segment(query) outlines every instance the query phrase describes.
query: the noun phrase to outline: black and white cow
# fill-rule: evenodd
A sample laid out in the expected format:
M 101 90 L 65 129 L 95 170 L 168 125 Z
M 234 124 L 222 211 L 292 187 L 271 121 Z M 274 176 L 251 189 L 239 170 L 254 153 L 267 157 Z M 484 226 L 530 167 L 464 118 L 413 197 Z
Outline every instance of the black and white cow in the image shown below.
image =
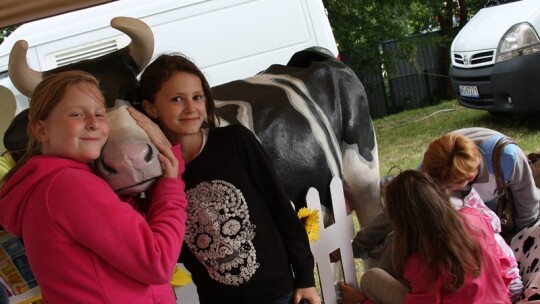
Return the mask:
M 15 87 L 26 96 L 30 97 L 38 83 L 45 77 L 63 71 L 76 69 L 86 71 L 92 74 L 99 80 L 100 88 L 104 95 L 109 111 L 108 115 L 110 126 L 109 144 L 117 147 L 107 150 L 111 159 L 118 160 L 117 155 L 129 148 L 129 155 L 121 155 L 122 161 L 117 162 L 118 168 L 107 167 L 109 174 L 101 176 L 121 195 L 133 195 L 148 187 L 148 183 L 162 174 L 161 166 L 157 157 L 158 151 L 143 131 L 136 124 L 125 108 L 120 105 L 115 106 L 115 102 L 120 99 L 129 100 L 135 93 L 138 86 L 137 74 L 150 62 L 154 48 L 153 34 L 150 28 L 143 22 L 137 19 L 125 17 L 118 17 L 111 20 L 111 26 L 127 34 L 131 39 L 131 43 L 124 48 L 100 57 L 78 62 L 46 71 L 37 71 L 30 68 L 26 60 L 28 44 L 23 40 L 15 43 L 10 54 L 9 63 L 9 75 Z M 19 154 L 25 149 L 27 140 L 26 127 L 28 120 L 28 109 L 25 109 L 14 118 L 4 135 L 4 145 L 10 152 Z M 101 169 L 106 165 L 102 164 Z
M 131 43 L 126 47 L 98 58 L 91 59 L 45 71 L 35 71 L 28 65 L 27 58 L 28 44 L 23 39 L 15 43 L 10 54 L 8 70 L 10 78 L 14 85 L 23 95 L 30 97 L 38 83 L 45 77 L 58 72 L 77 69 L 89 72 L 100 80 L 100 88 L 105 97 L 108 107 L 113 107 L 116 99 L 122 99 L 129 100 L 138 85 L 137 76 L 140 72 L 150 62 L 154 48 L 154 42 L 152 30 L 143 22 L 134 18 L 118 17 L 111 20 L 111 26 L 123 32 L 131 38 Z M 4 134 L 4 144 L 8 151 L 19 151 L 24 149 L 27 141 L 26 127 L 28 120 L 28 109 L 21 111 L 14 119 Z
M 361 224 L 366 224 L 379 210 L 379 189 L 378 158 L 375 134 L 370 116 L 367 98 L 363 86 L 352 70 L 321 48 L 312 48 L 295 54 L 287 65 L 273 65 L 261 73 L 249 78 L 228 83 L 212 88 L 221 120 L 231 124 L 241 123 L 255 133 L 269 154 L 278 173 L 291 199 L 297 207 L 305 206 L 305 196 L 309 187 L 315 187 L 319 192 L 323 205 L 331 207 L 329 185 L 333 176 L 338 176 L 343 180 L 346 198 L 356 212 Z
M 514 252 L 522 280 L 525 287 L 522 297 L 519 303 L 540 303 L 540 230 L 540 221 L 537 221 L 520 231 L 512 240 L 510 246 Z
M 377 146 L 366 95 L 362 84 L 351 69 L 322 50 L 314 48 L 295 54 L 287 66 L 273 65 L 264 72 L 250 78 L 231 82 L 213 88 L 220 116 L 228 123 L 242 123 L 256 134 L 272 158 L 278 174 L 282 180 L 290 197 L 296 206 L 305 206 L 305 196 L 309 187 L 315 187 L 321 195 L 321 200 L 327 207 L 331 206 L 328 187 L 333 176 L 339 176 L 343 180 L 346 199 L 356 211 L 361 225 L 365 224 L 380 211 L 378 161 Z M 153 47 L 153 36 L 146 25 L 141 25 L 141 21 L 122 18 L 119 23 L 111 22 L 113 26 L 127 33 L 132 39 L 131 47 L 89 62 L 78 63 L 56 70 L 41 72 L 31 70 L 26 63 L 26 47 L 24 43 L 16 44 L 10 58 L 10 75 L 15 86 L 29 97 L 35 86 L 43 76 L 66 69 L 83 69 L 99 77 L 109 107 L 116 98 L 126 99 L 136 83 L 136 74 L 148 63 Z M 140 27 L 143 34 L 137 34 Z M 6 132 L 8 138 L 13 132 Z M 133 51 L 142 49 L 139 53 Z

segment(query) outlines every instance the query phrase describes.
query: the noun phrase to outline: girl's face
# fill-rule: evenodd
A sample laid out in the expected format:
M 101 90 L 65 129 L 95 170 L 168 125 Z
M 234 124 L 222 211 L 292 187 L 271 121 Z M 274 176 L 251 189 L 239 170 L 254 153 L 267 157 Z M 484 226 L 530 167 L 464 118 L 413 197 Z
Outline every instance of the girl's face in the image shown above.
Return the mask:
M 180 137 L 198 134 L 206 116 L 206 100 L 201 81 L 197 75 L 185 72 L 175 72 L 167 81 L 163 83 L 161 89 L 156 95 L 154 104 L 144 100 L 143 105 L 145 110 L 149 116 L 159 121 L 165 133 L 169 138 L 173 142 Z
M 449 192 L 458 191 L 463 189 L 469 184 L 469 180 L 466 180 L 459 183 L 453 184 L 447 184 L 447 188 Z
M 87 163 L 92 161 L 98 158 L 101 150 L 107 140 L 109 132 L 109 126 L 105 114 L 107 112 L 102 100 L 97 99 L 102 96 L 98 88 L 93 85 L 81 84 L 76 84 L 67 88 L 64 96 L 49 114 L 47 118 L 38 122 L 32 129 L 38 140 L 41 142 L 43 154 L 68 158 Z
M 467 185 L 475 179 L 478 174 L 479 170 L 480 169 L 477 169 L 471 173 L 466 180 L 463 181 L 458 183 L 452 184 L 447 184 L 446 186 L 449 192 L 463 190 Z

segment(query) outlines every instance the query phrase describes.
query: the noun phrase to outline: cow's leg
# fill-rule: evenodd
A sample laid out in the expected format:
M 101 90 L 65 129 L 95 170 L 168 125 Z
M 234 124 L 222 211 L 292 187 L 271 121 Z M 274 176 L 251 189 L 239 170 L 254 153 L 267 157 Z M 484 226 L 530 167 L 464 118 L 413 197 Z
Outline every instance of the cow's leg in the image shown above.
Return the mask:
M 371 161 L 365 160 L 360 154 L 356 145 L 350 145 L 342 144 L 343 158 L 343 184 L 346 201 L 355 212 L 361 228 L 366 227 L 375 217 L 381 211 L 382 207 L 380 196 L 379 165 L 378 160 L 378 153 L 376 144 L 371 152 L 373 156 Z M 376 261 L 369 259 L 363 260 L 363 270 L 371 269 Z
M 349 205 L 356 213 L 360 226 L 364 227 L 369 224 L 374 217 L 381 211 L 382 207 L 380 197 L 379 167 L 377 146 L 375 146 L 371 152 L 373 157 L 371 161 L 365 160 L 358 151 L 357 145 L 348 145 L 342 142 L 343 160 L 343 177 L 345 197 Z

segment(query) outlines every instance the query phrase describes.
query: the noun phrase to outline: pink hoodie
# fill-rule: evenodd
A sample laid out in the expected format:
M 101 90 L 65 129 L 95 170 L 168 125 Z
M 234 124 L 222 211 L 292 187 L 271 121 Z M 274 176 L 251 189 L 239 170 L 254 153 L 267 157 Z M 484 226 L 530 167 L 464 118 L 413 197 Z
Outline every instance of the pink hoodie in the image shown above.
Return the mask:
M 7 231 L 22 237 L 31 268 L 40 286 L 45 303 L 175 303 L 174 291 L 169 283 L 178 257 L 183 239 L 186 216 L 185 210 L 187 203 L 184 192 L 184 184 L 182 180 L 170 178 L 160 178 L 156 184 L 146 218 L 134 210 L 130 204 L 121 201 L 105 182 L 95 175 L 87 164 L 68 159 L 45 156 L 34 156 L 12 177 L 0 192 L 0 223 Z
M 464 286 L 457 291 L 447 290 L 441 276 L 434 281 L 431 278 L 431 272 L 422 258 L 416 254 L 412 256 L 406 261 L 403 276 L 411 285 L 411 289 L 404 302 L 405 304 L 440 303 L 470 303 L 511 304 L 508 287 L 514 275 L 508 273 L 508 269 L 516 266 L 515 260 L 508 257 L 495 240 L 491 224 L 477 208 L 465 207 L 459 210 L 460 215 L 468 224 L 467 229 L 475 236 L 482 250 L 482 268 L 478 277 L 465 276 Z

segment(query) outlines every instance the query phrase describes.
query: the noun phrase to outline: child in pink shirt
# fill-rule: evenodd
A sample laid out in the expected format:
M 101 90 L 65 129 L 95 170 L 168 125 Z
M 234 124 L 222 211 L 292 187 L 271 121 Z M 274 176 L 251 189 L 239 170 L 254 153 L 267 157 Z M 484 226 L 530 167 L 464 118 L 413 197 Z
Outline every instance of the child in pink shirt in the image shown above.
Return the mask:
M 511 303 L 508 287 L 512 279 L 507 270 L 515 266 L 515 260 L 509 258 L 496 242 L 491 222 L 476 208 L 464 207 L 457 211 L 450 205 L 447 191 L 439 186 L 426 174 L 413 170 L 409 170 L 402 173 L 389 183 L 386 192 L 386 208 L 394 230 L 392 260 L 401 282 L 377 268 L 367 271 L 362 278 L 362 293 L 358 293 L 355 302 L 364 303 Z

